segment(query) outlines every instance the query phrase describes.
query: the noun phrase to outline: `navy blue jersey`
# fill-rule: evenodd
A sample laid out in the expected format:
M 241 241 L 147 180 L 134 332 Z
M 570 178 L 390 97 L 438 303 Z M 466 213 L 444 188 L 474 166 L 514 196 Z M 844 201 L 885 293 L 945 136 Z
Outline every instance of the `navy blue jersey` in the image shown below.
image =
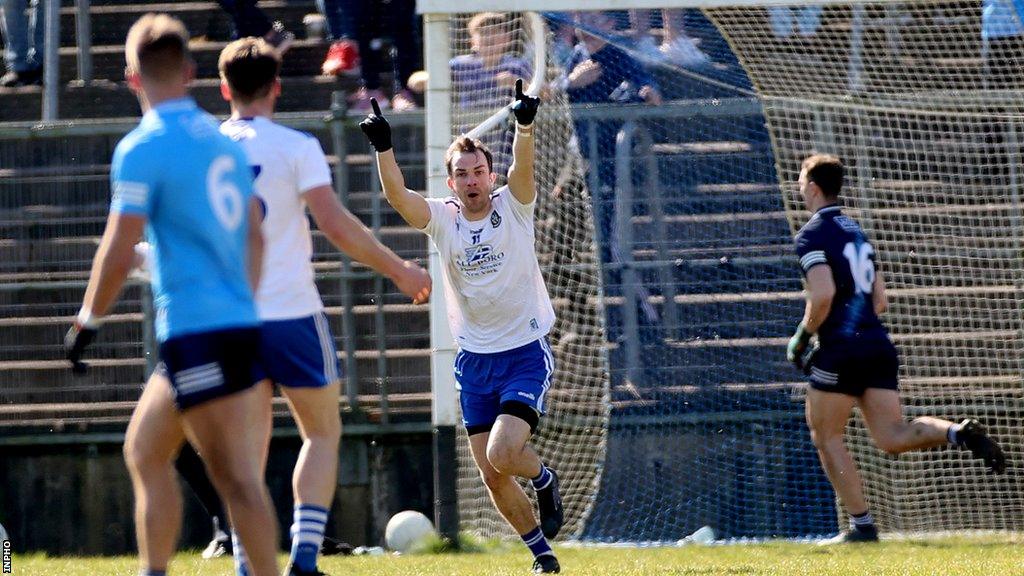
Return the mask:
M 842 214 L 840 206 L 830 205 L 819 210 L 798 233 L 795 239 L 796 249 L 804 276 L 814 266 L 826 264 L 830 267 L 836 290 L 828 316 L 818 330 L 818 337 L 823 344 L 837 340 L 887 338 L 887 332 L 874 311 L 872 296 L 875 273 L 875 252 L 860 226 L 852 219 Z

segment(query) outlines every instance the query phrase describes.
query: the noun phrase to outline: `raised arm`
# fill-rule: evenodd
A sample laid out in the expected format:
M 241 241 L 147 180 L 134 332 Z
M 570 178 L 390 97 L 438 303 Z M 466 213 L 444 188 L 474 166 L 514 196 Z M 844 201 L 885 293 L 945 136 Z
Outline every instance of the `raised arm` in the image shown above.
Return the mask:
M 397 163 L 392 146 L 390 125 L 383 116 L 376 99 L 370 99 L 373 110 L 359 125 L 377 154 L 378 167 L 380 178 L 386 199 L 411 227 L 422 229 L 430 222 L 430 211 L 426 200 L 419 194 L 406 188 L 404 177 Z
M 513 161 L 508 174 L 508 185 L 511 192 L 520 203 L 527 204 L 533 203 L 536 198 L 535 174 L 534 169 L 535 160 L 534 127 L 533 123 L 539 106 L 539 99 L 523 94 L 523 80 L 519 78 L 516 82 L 516 94 L 512 109 L 516 119 L 516 129 L 513 145 Z
M 391 279 L 402 292 L 416 303 L 427 302 L 431 289 L 430 275 L 423 268 L 412 262 L 403 260 L 383 244 L 350 212 L 339 202 L 337 197 L 329 186 L 319 186 L 305 192 L 303 196 L 319 228 L 336 247 L 354 259 L 367 265 Z

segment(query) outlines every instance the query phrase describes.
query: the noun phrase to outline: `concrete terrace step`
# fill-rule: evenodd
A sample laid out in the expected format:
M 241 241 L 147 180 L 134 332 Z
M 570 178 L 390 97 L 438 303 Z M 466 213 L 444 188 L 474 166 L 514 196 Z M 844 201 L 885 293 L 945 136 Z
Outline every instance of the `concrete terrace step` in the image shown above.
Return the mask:
M 49 315 L 29 316 L 9 316 L 0 319 L 0 360 L 58 360 L 63 357 L 63 335 L 73 320 L 74 310 L 69 314 L 66 308 Z M 430 344 L 428 306 L 408 303 L 389 303 L 379 307 L 384 323 L 383 341 L 388 348 L 428 348 Z M 98 358 L 119 357 L 137 357 L 141 354 L 143 334 L 142 327 L 143 316 L 135 302 L 108 316 L 91 355 Z M 354 344 L 357 350 L 372 350 L 376 348 L 378 306 L 374 304 L 353 305 L 354 328 L 350 333 L 355 335 Z M 328 306 L 326 313 L 340 349 L 344 349 L 346 335 L 342 328 L 342 307 Z
M 313 76 L 318 75 L 329 46 L 328 42 L 321 40 L 296 40 L 282 60 L 281 76 Z M 125 59 L 123 42 L 117 44 L 103 45 L 95 45 L 92 50 L 94 78 L 119 81 L 124 78 Z M 230 41 L 202 40 L 193 40 L 190 44 L 190 50 L 197 66 L 196 77 L 213 79 L 218 77 L 217 63 L 221 51 Z M 77 79 L 77 48 L 72 46 L 60 48 L 60 66 L 62 83 Z
M 227 40 L 231 38 L 233 24 L 230 15 L 225 12 L 216 1 L 183 1 L 163 0 L 158 2 L 107 3 L 93 2 L 90 8 L 92 42 L 97 45 L 123 45 L 128 31 L 133 23 L 146 12 L 158 12 L 167 13 L 182 20 L 192 37 L 219 40 Z M 307 13 L 319 13 L 315 2 L 300 2 L 281 0 L 263 0 L 257 5 L 267 16 L 270 21 L 281 21 L 287 30 L 291 31 L 301 38 L 305 36 L 305 29 L 302 20 Z M 61 32 L 62 46 L 73 46 L 76 41 L 76 6 L 68 5 L 61 8 Z
M 66 360 L 0 361 L 0 405 L 11 404 L 64 402 L 102 402 L 134 400 L 137 396 L 145 376 L 145 360 L 140 357 L 124 359 L 95 358 L 89 357 L 90 369 L 85 375 L 73 376 Z M 379 394 L 382 388 L 378 376 L 378 360 L 383 357 L 386 361 L 385 386 L 389 392 L 400 393 L 429 391 L 429 348 L 418 349 L 390 349 L 381 356 L 376 350 L 358 351 L 356 355 L 360 394 Z M 339 351 L 339 358 L 344 362 L 345 354 Z
M 39 428 L 49 428 L 54 431 L 68 431 L 99 424 L 126 424 L 136 405 L 134 399 L 93 403 L 62 402 L 0 405 L 0 427 L 12 434 L 17 433 L 18 429 Z M 411 413 L 429 415 L 431 404 L 430 392 L 388 394 L 387 409 L 389 415 Z M 339 397 L 339 406 L 343 419 L 356 408 L 364 413 L 373 421 L 378 421 L 384 409 L 381 395 L 363 394 L 357 397 L 356 406 L 352 406 L 346 396 Z M 290 412 L 283 397 L 274 397 L 272 410 L 275 419 L 290 419 Z
M 104 118 L 142 115 L 136 98 L 118 77 L 111 77 L 111 81 L 100 81 L 88 87 L 63 85 L 59 97 L 59 117 L 64 118 Z M 331 92 L 338 90 L 350 92 L 357 88 L 355 80 L 349 78 L 317 76 L 315 72 L 282 77 L 283 90 L 277 109 L 282 112 L 297 112 L 329 109 L 331 101 Z M 39 120 L 41 111 L 42 89 L 38 87 L 13 88 L 0 88 L 0 98 L 5 104 L 0 110 L 0 122 Z M 219 81 L 215 78 L 200 78 L 192 84 L 192 94 L 203 109 L 225 116 L 228 112 L 228 106 L 220 94 Z

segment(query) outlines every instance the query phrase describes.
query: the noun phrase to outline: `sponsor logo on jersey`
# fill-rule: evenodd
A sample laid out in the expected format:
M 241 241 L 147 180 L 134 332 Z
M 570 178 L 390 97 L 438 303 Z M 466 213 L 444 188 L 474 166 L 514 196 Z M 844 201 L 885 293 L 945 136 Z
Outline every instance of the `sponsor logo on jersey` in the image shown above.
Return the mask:
M 833 218 L 833 221 L 841 227 L 844 231 L 851 232 L 861 232 L 861 229 L 857 222 L 844 215 L 840 215 Z
M 520 396 L 527 398 L 532 401 L 533 401 L 537 400 L 534 394 L 521 391 L 516 392 Z
M 490 222 L 493 228 L 498 228 L 501 222 L 501 216 L 495 211 L 491 213 Z
M 456 259 L 455 263 L 461 272 L 469 277 L 473 277 L 487 275 L 497 271 L 503 263 L 506 255 L 505 252 L 496 252 L 490 244 L 483 244 L 465 248 L 465 258 Z

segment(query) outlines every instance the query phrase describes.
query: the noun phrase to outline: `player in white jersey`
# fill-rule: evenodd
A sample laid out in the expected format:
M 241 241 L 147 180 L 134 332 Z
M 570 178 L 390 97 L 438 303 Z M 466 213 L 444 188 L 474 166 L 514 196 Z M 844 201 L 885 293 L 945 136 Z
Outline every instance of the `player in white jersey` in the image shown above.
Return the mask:
M 546 540 L 556 536 L 564 520 L 557 475 L 544 465 L 528 442 L 546 408 L 544 402 L 555 366 L 546 338 L 555 318 L 534 250 L 534 212 L 537 195 L 534 179 L 533 122 L 540 100 L 523 94 L 521 80 L 517 81 L 514 108 L 516 131 L 507 185 L 493 191 L 496 180 L 491 153 L 480 140 L 458 137 L 446 153 L 447 182 L 455 197 L 429 200 L 407 188 L 391 147 L 391 130 L 375 100 L 372 113 L 360 125 L 377 154 L 380 176 L 386 198 L 410 225 L 429 235 L 439 251 L 444 267 L 444 286 L 450 325 L 460 347 L 454 367 L 463 415 L 473 456 L 496 507 L 534 554 L 534 573 L 559 573 L 559 564 Z M 514 477 L 531 478 L 540 510 L 539 526 L 530 502 Z
M 323 305 L 314 282 L 311 235 L 306 212 L 307 205 L 321 230 L 338 249 L 392 279 L 401 291 L 419 304 L 428 298 L 431 287 L 429 274 L 415 263 L 404 261 L 379 242 L 358 219 L 341 205 L 333 189 L 328 165 L 317 138 L 274 123 L 271 119 L 281 89 L 279 80 L 280 56 L 262 39 L 244 38 L 228 44 L 219 57 L 223 96 L 231 102 L 232 115 L 220 130 L 243 146 L 254 174 L 256 195 L 264 202 L 265 211 L 262 229 L 266 238 L 261 280 L 256 295 L 257 310 L 262 324 L 261 362 L 265 379 L 281 386 L 304 441 L 293 476 L 294 508 L 289 576 L 320 575 L 315 566 L 336 484 L 341 426 L 338 405 L 341 373 Z M 244 564 L 244 554 L 235 548 L 236 565 Z

